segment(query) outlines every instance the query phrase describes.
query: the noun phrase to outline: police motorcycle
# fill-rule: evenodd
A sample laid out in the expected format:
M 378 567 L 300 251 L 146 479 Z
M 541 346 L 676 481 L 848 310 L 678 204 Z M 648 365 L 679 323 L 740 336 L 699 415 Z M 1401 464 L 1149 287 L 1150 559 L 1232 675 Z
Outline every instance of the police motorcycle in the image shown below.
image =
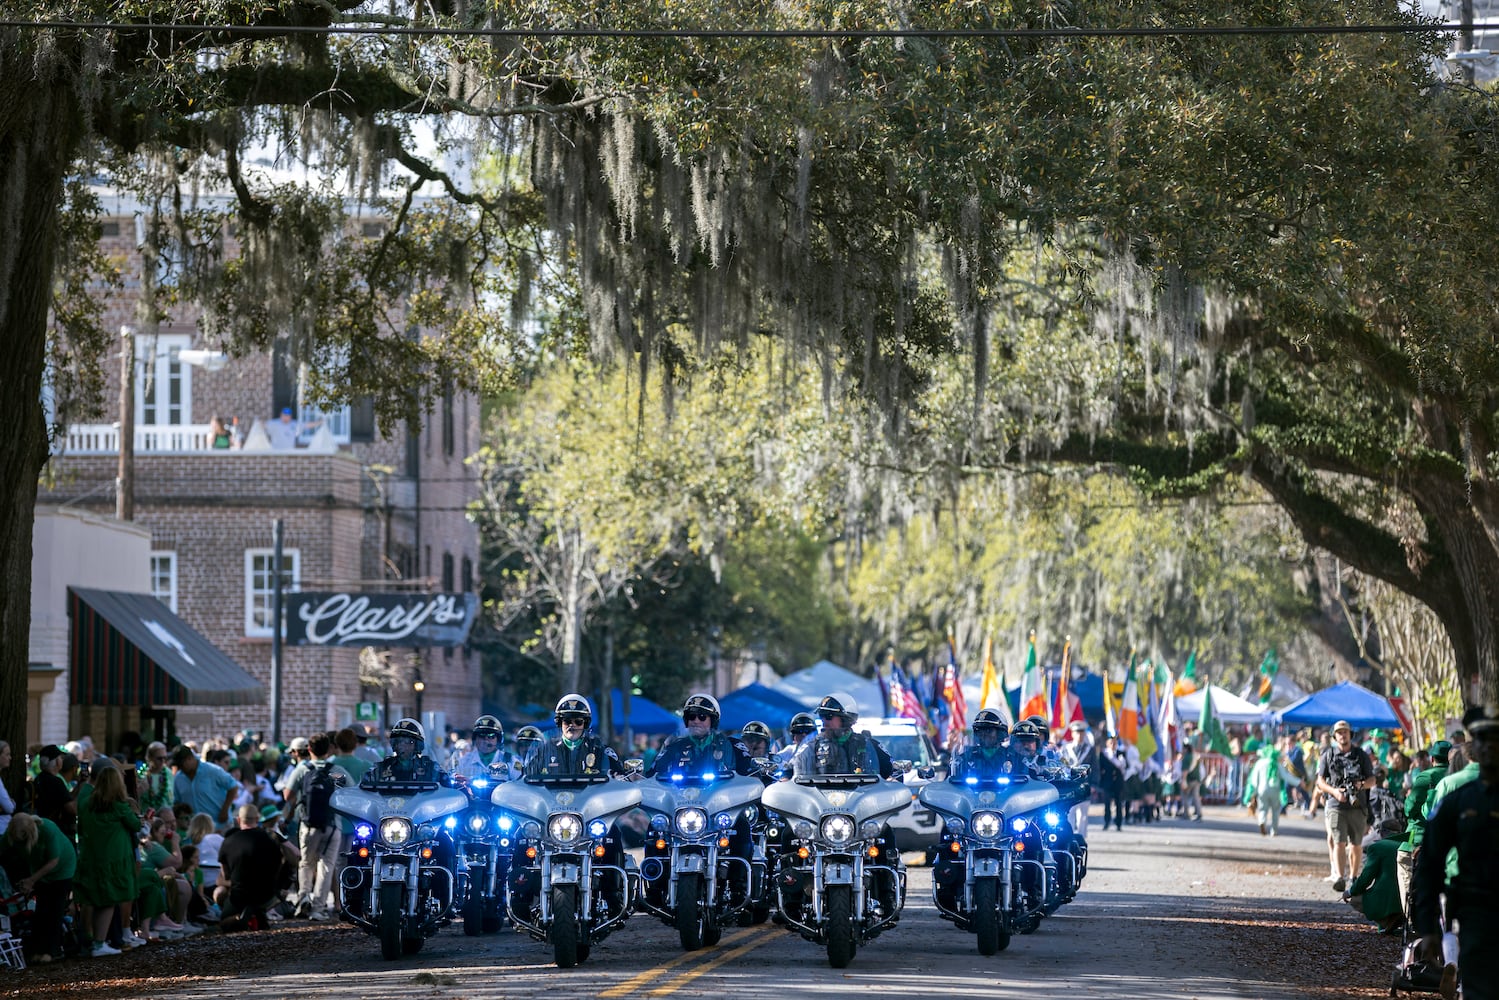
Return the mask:
M 505 887 L 514 848 L 515 819 L 493 805 L 490 799 L 493 789 L 512 778 L 510 760 L 497 748 L 503 737 L 502 725 L 494 716 L 483 715 L 470 728 L 476 747 L 453 761 L 454 778 L 469 792 L 470 802 L 455 831 L 459 850 L 467 867 L 467 889 L 462 906 L 463 927 L 466 935 L 475 936 L 500 930 L 505 914 Z M 486 764 L 477 751 L 484 740 L 494 740 L 490 763 Z
M 694 774 L 673 770 L 641 785 L 641 807 L 650 816 L 646 856 L 641 865 L 641 876 L 652 884 L 666 877 L 663 894 L 655 901 L 647 891 L 636 904 L 677 929 L 682 948 L 689 951 L 719 943 L 724 925 L 765 905 L 767 879 L 763 837 L 755 835 L 755 826 L 762 828 L 759 805 L 764 786 L 760 778 L 707 769 Z M 731 839 L 747 837 L 754 848 L 749 859 L 730 853 Z
M 557 967 L 571 968 L 589 957 L 592 947 L 627 920 L 639 892 L 639 871 L 632 859 L 620 854 L 613 830 L 616 820 L 641 804 L 639 785 L 611 779 L 607 760 L 593 773 L 553 775 L 528 769 L 523 779 L 502 784 L 492 791 L 491 802 L 518 823 L 506 911 L 514 925 L 536 940 L 551 944 Z M 557 705 L 558 721 L 573 713 L 592 718 L 585 698 L 567 694 Z M 534 894 L 517 892 L 518 877 L 535 888 Z
M 786 923 L 808 940 L 826 947 L 831 967 L 847 968 L 860 947 L 897 923 L 905 901 L 906 871 L 885 835 L 887 821 L 911 804 L 911 793 L 905 784 L 866 770 L 853 773 L 796 773 L 792 779 L 772 784 L 762 793 L 762 803 L 784 824 L 790 836 L 774 878 L 777 905 Z M 826 697 L 818 713 L 829 719 L 830 705 L 849 725 L 858 715 L 852 699 L 844 694 Z M 901 774 L 909 769 L 909 762 L 896 763 Z
M 1048 894 L 1044 912 L 1048 915 L 1075 898 L 1087 870 L 1088 850 L 1086 840 L 1074 828 L 1071 821 L 1071 809 L 1080 802 L 1086 802 L 1091 790 L 1087 780 L 1089 769 L 1085 766 L 1051 763 L 1043 770 L 1042 777 L 1055 788 L 1058 794 L 1058 804 L 1042 809 L 1039 816 L 1026 817 L 1038 825 L 1043 851 L 1043 862 L 1048 874 Z
M 371 767 L 358 787 L 338 787 L 329 800 L 335 812 L 352 820 L 353 833 L 345 867 L 339 878 L 339 898 L 343 918 L 379 938 L 382 956 L 388 960 L 419 952 L 426 939 L 450 921 L 455 907 L 462 905 L 466 881 L 452 835 L 469 803 L 466 794 L 442 783 L 444 777 L 432 760 L 419 756 L 425 741 L 423 730 L 416 720 L 401 719 L 391 728 L 389 738 L 396 756 Z

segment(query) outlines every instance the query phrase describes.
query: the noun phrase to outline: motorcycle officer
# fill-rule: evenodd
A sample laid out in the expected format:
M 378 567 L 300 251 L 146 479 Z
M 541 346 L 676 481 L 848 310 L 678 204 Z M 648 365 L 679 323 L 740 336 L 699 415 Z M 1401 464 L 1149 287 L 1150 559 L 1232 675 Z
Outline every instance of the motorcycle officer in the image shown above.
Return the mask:
M 687 698 L 680 714 L 688 734 L 673 739 L 660 750 L 649 772 L 650 777 L 732 772 L 746 776 L 759 776 L 760 770 L 744 742 L 730 738 L 718 731 L 721 712 L 716 699 L 706 694 L 694 694 Z M 741 816 L 735 820 L 728 850 L 733 855 L 749 861 L 752 851 L 752 837 L 749 821 Z M 657 880 L 646 882 L 647 897 L 658 903 L 664 898 L 670 872 L 665 869 Z M 739 891 L 747 891 L 747 870 L 736 865 L 731 868 L 730 876 Z M 659 856 L 670 851 L 660 852 L 648 841 L 646 856 Z M 768 738 L 768 728 L 760 724 Z
M 449 768 L 458 782 L 465 785 L 471 778 L 484 777 L 496 781 L 507 781 L 519 776 L 515 761 L 502 749 L 503 727 L 496 717 L 486 714 L 476 719 L 471 728 L 472 746 L 461 754 L 455 754 Z
M 789 768 L 797 752 L 810 736 L 817 732 L 817 721 L 810 713 L 798 712 L 790 720 L 787 727 L 791 743 L 774 754 L 774 766 L 779 772 Z
M 625 768 L 615 751 L 590 730 L 592 711 L 586 699 L 578 693 L 567 693 L 556 704 L 553 716 L 560 735 L 550 740 L 542 740 L 529 751 L 524 767 L 525 779 L 529 781 L 575 777 L 622 776 L 627 780 L 637 780 L 640 775 Z M 534 869 L 512 869 L 510 885 L 517 912 L 527 912 L 539 889 L 539 873 Z M 603 840 L 604 854 L 601 860 L 606 866 L 622 866 L 623 850 L 617 826 L 610 829 Z M 623 905 L 624 889 L 617 874 L 607 871 L 602 877 L 604 887 L 616 910 Z M 519 741 L 525 728 L 516 734 Z
M 859 717 L 858 705 L 851 696 L 841 692 L 834 692 L 823 698 L 816 711 L 822 722 L 822 730 L 819 735 L 804 742 L 793 759 L 795 776 L 870 773 L 889 778 L 894 771 L 889 759 L 873 736 L 853 731 L 853 726 Z
M 542 741 L 529 752 L 525 767 L 526 778 L 595 776 L 601 774 L 624 775 L 628 773 L 614 750 L 604 744 L 598 736 L 590 731 L 592 712 L 587 700 L 579 694 L 569 693 L 560 698 L 554 709 L 554 718 L 560 734 L 555 738 Z
M 770 756 L 770 747 L 772 739 L 772 734 L 767 724 L 756 720 L 748 723 L 741 729 L 740 740 L 746 748 L 751 758 L 766 758 Z
M 1042 750 L 1044 738 L 1040 729 L 1031 720 L 1027 719 L 1015 725 L 1010 734 L 1010 749 L 1015 761 L 1015 770 L 1023 772 L 1032 777 L 1041 777 L 1046 763 Z
M 1011 734 L 1001 714 L 993 709 L 980 709 L 973 717 L 971 724 L 974 742 L 962 751 L 954 761 L 951 769 L 950 780 L 958 784 L 966 777 L 973 776 L 982 780 L 1007 775 L 1018 769 L 1015 758 L 1005 743 Z
M 528 759 L 535 747 L 544 742 L 545 738 L 540 729 L 533 725 L 526 725 L 517 730 L 514 739 L 515 749 L 513 761 L 517 770 L 523 773 Z
M 369 790 L 384 784 L 420 783 L 437 783 L 451 788 L 454 784 L 449 774 L 438 766 L 433 759 L 425 754 L 425 732 L 419 721 L 409 718 L 401 718 L 388 731 L 388 742 L 391 752 L 385 759 L 371 766 L 361 778 L 360 787 Z

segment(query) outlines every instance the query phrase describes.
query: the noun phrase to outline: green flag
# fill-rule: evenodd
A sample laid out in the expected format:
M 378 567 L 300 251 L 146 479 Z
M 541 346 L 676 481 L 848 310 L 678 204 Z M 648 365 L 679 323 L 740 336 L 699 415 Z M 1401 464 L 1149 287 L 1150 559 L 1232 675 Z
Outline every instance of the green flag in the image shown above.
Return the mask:
M 1275 650 L 1272 646 L 1267 653 L 1259 667 L 1261 677 L 1259 689 L 1259 704 L 1262 709 L 1268 709 L 1273 693 L 1275 678 L 1279 670 L 1279 661 Z
M 1198 723 L 1198 730 L 1207 750 L 1220 754 L 1228 754 L 1230 749 L 1227 737 L 1212 705 L 1212 688 L 1208 685 L 1204 690 L 1204 695 Z
M 1182 678 L 1196 682 L 1196 667 L 1195 650 L 1190 653 L 1183 670 Z
M 1163 660 L 1155 665 L 1153 677 L 1153 681 L 1157 688 L 1161 689 L 1165 687 L 1169 680 L 1169 671 Z

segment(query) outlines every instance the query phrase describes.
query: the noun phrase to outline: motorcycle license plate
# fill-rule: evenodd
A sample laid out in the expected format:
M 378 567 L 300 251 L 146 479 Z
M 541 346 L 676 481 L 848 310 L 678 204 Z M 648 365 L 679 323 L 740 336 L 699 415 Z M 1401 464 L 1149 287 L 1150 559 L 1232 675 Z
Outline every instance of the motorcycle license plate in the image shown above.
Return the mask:
M 407 866 L 403 864 L 388 864 L 382 867 L 381 879 L 388 882 L 393 881 L 403 882 L 407 879 L 408 871 Z
M 575 864 L 554 864 L 551 869 L 551 876 L 550 880 L 553 885 L 562 884 L 577 884 L 580 879 L 580 866 Z
M 675 866 L 677 873 L 701 873 L 705 871 L 706 863 L 705 856 L 700 854 L 681 854 L 677 860 Z
M 829 863 L 824 866 L 823 873 L 823 880 L 825 885 L 833 885 L 852 884 L 854 871 L 853 865 L 848 863 Z
M 970 866 L 970 873 L 972 877 L 983 877 L 998 876 L 1000 871 L 1000 864 L 998 858 L 988 857 L 981 857 L 973 860 Z

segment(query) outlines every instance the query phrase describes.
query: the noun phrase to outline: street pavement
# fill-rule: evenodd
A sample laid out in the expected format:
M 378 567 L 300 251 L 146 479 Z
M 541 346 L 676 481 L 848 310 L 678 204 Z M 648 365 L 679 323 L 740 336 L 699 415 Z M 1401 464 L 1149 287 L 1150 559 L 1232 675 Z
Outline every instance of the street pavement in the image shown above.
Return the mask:
M 1243 811 L 1212 807 L 1201 824 L 1174 820 L 1104 832 L 1093 814 L 1090 873 L 1077 900 L 995 957 L 978 956 L 972 936 L 939 919 L 930 901 L 930 871 L 912 866 L 908 903 L 901 924 L 864 948 L 844 971 L 829 968 L 824 950 L 772 925 L 728 929 L 718 947 L 681 953 L 674 931 L 653 918 L 637 914 L 576 969 L 560 970 L 551 965 L 549 947 L 507 930 L 490 937 L 467 938 L 457 926 L 443 930 L 418 956 L 393 962 L 381 961 L 375 939 L 350 929 L 333 935 L 338 947 L 298 965 L 243 978 L 221 975 L 174 983 L 167 996 L 199 1000 L 282 998 L 508 998 L 561 994 L 571 998 L 719 997 L 733 1000 L 823 1000 L 842 997 L 984 998 L 1082 996 L 1125 998 L 1270 998 L 1319 996 L 1298 964 L 1282 969 L 1265 960 L 1264 945 L 1295 949 L 1315 927 L 1337 949 L 1363 953 L 1380 942 L 1320 879 L 1328 869 L 1321 822 L 1287 815 L 1279 838 L 1262 837 Z

